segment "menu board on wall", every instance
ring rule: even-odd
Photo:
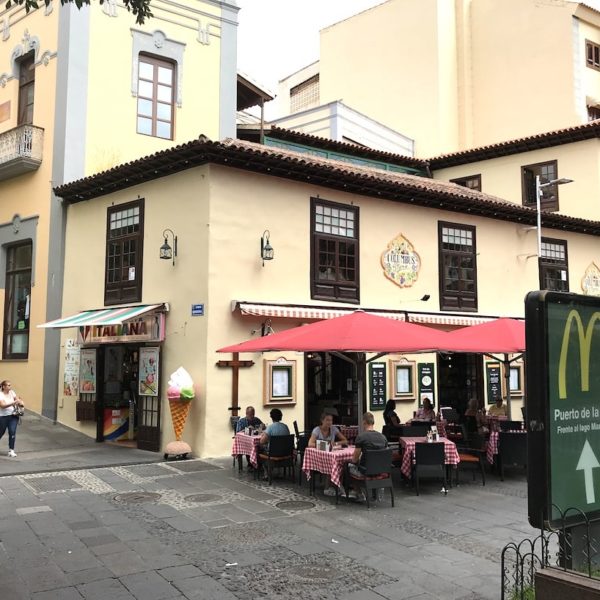
[[[384,410],[386,403],[386,363],[382,362],[374,362],[369,364],[369,379],[370,401],[370,410]]]
[[[435,407],[435,390],[434,367],[434,363],[418,363],[418,382],[419,394],[418,399],[419,407],[421,407],[425,398],[429,399],[433,407]]]
[[[501,368],[499,363],[492,363],[488,362],[486,365],[487,398],[488,404],[493,404],[502,397],[501,376]]]

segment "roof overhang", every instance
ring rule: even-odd
[[[126,306],[83,311],[73,315],[38,325],[39,328],[58,329],[88,326],[102,326],[119,325],[136,319],[150,312],[168,312],[168,305],[164,303],[159,304]]]
[[[268,318],[293,319],[303,321],[310,321],[327,319],[339,317],[356,311],[359,307],[347,307],[333,308],[329,306],[281,304],[241,301],[231,301],[231,312],[237,312],[242,316],[252,316]],[[361,308],[365,312],[379,316],[420,324],[447,326],[461,327],[479,324],[491,321],[497,318],[493,316],[477,316],[440,313],[432,313]]]

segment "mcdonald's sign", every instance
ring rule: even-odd
[[[558,518],[559,510],[575,508],[590,517],[600,517],[600,298],[555,292],[531,292],[526,299],[526,404],[528,439],[528,488],[530,521],[535,527]],[[573,511],[572,520],[577,520]]]

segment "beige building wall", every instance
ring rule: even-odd
[[[45,98],[44,102],[36,102],[34,106],[33,125],[44,129],[41,165],[38,169],[16,177],[0,180],[0,227],[4,244],[23,240],[22,236],[15,232],[11,223],[15,215],[19,215],[23,223],[31,223],[35,233],[33,267],[34,280],[31,292],[29,355],[28,360],[0,359],[0,379],[11,379],[14,387],[30,409],[40,413],[43,393],[42,378],[44,359],[44,332],[35,328],[34,323],[43,322],[45,317],[46,293],[48,277],[47,260],[47,250],[49,238],[49,221],[52,172],[52,150],[54,139],[54,128],[55,88],[57,61],[55,56],[51,56],[45,64],[41,59],[45,52],[54,53],[57,47],[57,12],[45,15],[43,10],[37,10],[26,16],[24,8],[6,10],[2,4],[0,20],[8,19],[10,26],[10,37],[0,41],[0,76],[12,77],[13,69],[11,58],[13,51],[28,50],[26,31],[38,45],[35,84],[36,97]],[[0,105],[4,105],[3,118],[0,122],[0,138],[16,127],[18,118],[18,78],[7,79],[4,87],[0,86]],[[0,306],[3,315],[5,300],[4,275],[2,275],[2,288],[0,292]],[[0,319],[0,335],[4,336],[4,319]]]
[[[595,138],[589,140],[465,164],[433,171],[434,178],[448,181],[452,179],[481,174],[481,191],[520,205],[522,200],[521,166],[557,160],[558,177],[572,179],[572,183],[559,186],[559,213],[591,220],[600,220],[600,140]],[[534,238],[535,232],[531,232],[530,236]],[[548,232],[543,233],[556,238]]]
[[[451,90],[443,88],[449,76],[441,72],[456,60],[452,55],[453,48],[442,47],[448,36],[442,29],[438,7],[439,0],[391,0],[321,31],[320,70],[320,103],[341,100],[350,107],[416,140],[416,155],[422,157],[438,153],[441,148],[450,149],[456,148],[455,125],[444,120],[447,108],[441,105],[450,97],[454,106],[455,85]],[[442,14],[453,13],[452,7],[442,9]]]
[[[160,1],[152,8],[155,16],[142,25],[137,25],[128,13],[118,12],[117,18],[108,18],[100,5],[94,4],[90,10],[89,77],[87,100],[86,153],[86,176],[172,146],[203,134],[212,139],[219,139],[221,27],[220,8],[209,2],[193,2],[185,0],[172,12]],[[174,105],[174,138],[170,140],[139,134],[136,129],[137,99],[133,94],[132,80],[137,80],[134,64],[136,36],[150,41],[148,52],[159,58],[172,56],[169,43],[180,49],[183,60],[176,70],[181,72],[181,89],[175,92],[182,101]],[[207,43],[200,43],[198,29],[199,25],[207,30]]]
[[[423,157],[489,144],[587,122],[587,106],[600,101],[600,72],[585,66],[585,39],[600,40],[600,14],[575,2],[547,0],[389,0],[381,4],[322,30],[319,68],[321,104],[340,99],[349,106],[416,140],[416,156]],[[279,94],[286,97],[286,89],[282,87]]]
[[[235,300],[273,303],[320,304],[310,298],[310,196],[360,207],[361,307],[397,310],[439,310],[437,222],[445,221],[476,226],[479,315],[523,317],[525,292],[537,288],[537,266],[524,256],[535,253],[535,237],[523,233],[522,225],[353,195],[312,185],[218,166],[204,166],[68,207],[65,315],[102,305],[103,293],[106,210],[109,206],[145,197],[145,225],[143,303],[168,302],[167,337],[163,347],[160,390],[163,397],[163,446],[173,438],[166,397],[167,376],[180,365],[191,371],[198,393],[183,437],[201,457],[229,454],[232,434],[229,423],[232,371],[216,367],[216,362],[232,357],[215,352],[218,348],[250,338],[265,319],[232,314],[231,303]],[[283,407],[285,422],[304,424],[304,357],[294,351],[264,354],[242,354],[240,358],[254,360],[254,367],[240,369],[239,406],[254,405],[260,417],[268,421],[268,406],[264,406],[264,361],[282,356],[297,363],[297,404]],[[409,239],[421,257],[422,268],[415,286],[401,290],[383,275],[379,256],[400,232]],[[600,247],[592,237],[550,230],[549,234],[569,241],[569,272],[573,291],[590,261],[600,261]],[[179,236],[179,252],[175,267],[157,257],[163,229],[168,226]],[[259,240],[264,230],[269,228],[276,258],[263,266],[259,256]],[[74,399],[65,398],[59,413],[60,420],[76,428]],[[300,320],[271,319],[275,332],[302,324]],[[417,406],[416,400],[397,406],[402,420],[410,418]],[[190,306],[205,302],[205,317],[190,317]],[[417,362],[436,362],[433,355],[406,357]],[[426,293],[432,296],[426,307],[417,299]],[[65,330],[62,344],[75,333]],[[178,205],[174,211],[173,192],[176,188]],[[377,426],[382,425],[381,413],[377,412]],[[329,303],[334,309],[344,304]],[[86,253],[79,250],[85,243]]]

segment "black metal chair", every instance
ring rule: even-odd
[[[386,438],[390,442],[398,442],[400,436],[403,430],[403,426],[396,426],[384,425],[382,429],[382,433]]]
[[[231,439],[234,439],[237,431],[237,424],[240,418],[239,416],[230,416],[230,423],[232,427],[234,435]],[[242,455],[233,455],[233,466],[235,469],[236,462],[236,458],[238,461],[239,472],[242,470]]]
[[[258,455],[258,468],[257,472],[261,472],[261,467],[265,466],[267,470],[269,485],[272,485],[272,472],[274,467],[286,469],[290,469],[292,477],[292,482],[295,483],[294,446],[294,435],[290,434],[291,435],[275,436],[270,437],[268,453],[260,452]]]
[[[457,423],[460,421],[460,417],[456,410],[452,407],[441,407],[440,411],[442,418],[448,423]]]
[[[353,483],[360,488],[364,488],[365,492],[367,507],[370,508],[370,494],[373,490],[384,489],[386,488],[390,490],[392,507],[394,507],[394,502],[393,483],[391,474],[392,464],[392,449],[383,449],[381,450],[364,450],[361,456],[360,474],[353,474],[350,470],[348,464],[346,471],[347,481]],[[346,497],[348,500],[349,489],[350,485],[346,485]],[[339,498],[336,495],[336,504]]]
[[[426,436],[430,428],[426,425],[404,425],[397,428],[400,430],[400,437],[421,437]]]
[[[299,431],[299,429],[297,421],[293,421],[293,426],[296,438],[296,441],[302,435],[309,434],[310,436],[310,432],[304,431]]]
[[[302,470],[304,453],[308,445],[310,438],[310,434],[301,434],[297,437],[296,444],[296,450],[297,456],[300,460],[299,463],[300,467],[299,470],[298,483],[300,487],[302,484]]]
[[[419,487],[420,477],[424,474],[441,476],[444,490],[447,490],[447,483],[445,459],[445,447],[444,443],[425,443],[415,443],[415,463],[413,466],[413,477],[416,487],[416,494],[419,495]]]
[[[477,433],[471,433],[467,440],[463,444],[457,445],[460,462],[456,471],[456,484],[459,485],[459,473],[461,469],[468,467],[472,467],[473,479],[475,481],[475,471],[479,468],[482,479],[482,485],[485,485],[485,440],[483,436]]]
[[[519,466],[527,468],[527,434],[524,433],[500,431],[499,434],[497,460],[502,481],[504,481],[504,470],[506,466]]]
[[[501,431],[522,431],[522,425],[521,421],[515,421],[503,420],[498,422],[500,432]]]
[[[522,405],[521,410],[523,421],[525,423],[527,423],[526,412],[526,407]]]

